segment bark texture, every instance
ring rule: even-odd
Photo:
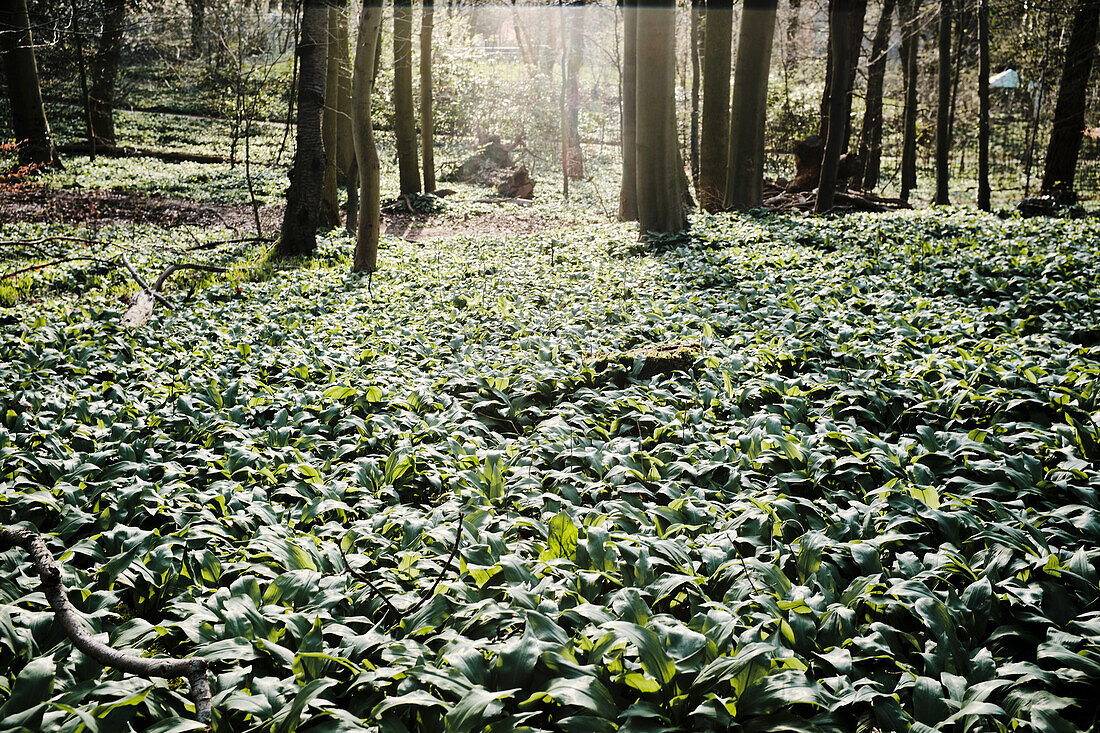
[[[759,206],[762,201],[764,161],[764,136],[767,107],[767,95],[772,45],[777,9],[777,0],[748,0],[743,7],[739,37],[737,59],[734,80],[729,139],[729,149],[725,205],[732,209],[745,209]]]
[[[860,175],[856,176],[856,182],[864,192],[872,190],[877,186],[881,170],[882,132],[883,125],[882,98],[888,49],[896,0],[884,0],[882,11],[878,22],[868,65],[868,78],[865,111],[860,133],[859,154]]]
[[[848,26],[851,0],[832,0],[830,11],[830,44],[833,51],[834,65],[832,80],[832,92],[829,111],[829,132],[825,142],[818,193],[814,209],[815,213],[824,213],[832,210],[837,185],[839,164],[846,136],[845,125],[847,86],[847,70],[849,59],[849,39]]]
[[[365,0],[360,16],[352,80],[353,96],[353,135],[359,178],[359,197],[356,247],[352,271],[373,273],[377,268],[378,245],[380,230],[380,176],[378,155],[373,133],[370,110],[378,59],[383,8],[380,0]]]
[[[399,186],[401,194],[412,194],[420,192],[421,186],[418,162],[412,83],[412,9],[410,0],[395,0],[393,21],[394,79],[393,93],[394,121],[399,172]]]
[[[566,75],[564,106],[564,128],[566,139],[564,152],[566,173],[570,179],[577,180],[584,178],[584,158],[580,142],[579,125],[580,91],[579,81],[584,55],[584,29],[585,7],[581,4],[565,7],[567,32]]]
[[[978,155],[978,176],[977,205],[981,211],[991,211],[991,192],[989,176],[990,108],[989,85],[990,67],[989,44],[989,13],[988,0],[977,0],[978,25],[979,65],[978,92],[979,104]]]
[[[432,57],[432,35],[434,24],[434,7],[433,0],[423,0],[421,32],[420,33],[420,102],[421,142],[424,192],[433,193],[437,188],[434,158],[434,127]]]
[[[904,81],[903,138],[901,164],[901,182],[900,199],[907,202],[911,193],[916,186],[916,124],[918,97],[918,70],[917,59],[919,44],[919,29],[918,25],[920,0],[902,0],[899,6],[902,24],[901,59]]]
[[[92,80],[89,103],[93,130],[98,142],[113,145],[116,141],[113,119],[114,98],[122,47],[123,30],[126,14],[126,0],[105,0],[102,32],[92,64]]]
[[[622,121],[621,138],[623,164],[620,190],[619,219],[623,221],[638,221],[637,194],[637,46],[638,9],[637,0],[624,0],[622,9],[624,31],[621,106]]]
[[[342,50],[336,42],[339,32],[339,17],[344,11],[339,8],[331,6],[328,10],[327,31],[325,101],[322,117],[322,139],[325,155],[324,176],[318,218],[318,226],[331,229],[340,225],[338,184],[339,108],[340,76],[341,61],[339,56]]]
[[[936,205],[946,205],[950,204],[949,189],[949,156],[951,144],[950,118],[951,114],[951,38],[953,9],[951,0],[941,0],[940,5],[938,41],[938,74],[935,163],[936,175],[936,193],[934,201]]]
[[[700,158],[698,192],[700,207],[709,213],[724,209],[729,155],[732,28],[733,13],[731,0],[709,0],[704,13],[705,30],[702,75],[702,115],[700,135]]]
[[[53,141],[43,106],[26,0],[4,0],[0,5],[0,59],[6,81],[14,135],[18,146],[18,157],[21,164],[53,164],[56,158]]]

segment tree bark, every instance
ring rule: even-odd
[[[940,0],[940,7],[938,41],[938,84],[935,161],[936,173],[936,193],[934,201],[935,205],[946,205],[950,204],[949,189],[950,117],[951,87],[951,56],[952,0]]]
[[[420,94],[421,140],[424,191],[428,193],[434,192],[437,188],[434,158],[434,130],[432,60],[432,35],[434,23],[434,0],[423,0],[422,19],[420,38]]]
[[[978,175],[977,206],[982,211],[991,211],[991,190],[989,176],[990,108],[989,87],[990,66],[989,45],[989,15],[988,0],[977,0],[979,60],[978,81],[979,115],[978,142]]]
[[[298,94],[296,149],[280,238],[275,250],[279,256],[311,256],[316,248],[316,230],[319,224],[320,200],[325,170],[325,154],[321,131],[321,120],[324,106],[327,65],[328,8],[324,0],[305,0],[301,24],[301,35],[297,50],[300,68]]]
[[[201,56],[204,33],[205,7],[205,0],[188,0],[188,4],[190,12],[190,49],[192,54],[196,57]]]
[[[850,142],[852,97],[864,32],[863,28],[866,14],[866,0],[850,0],[851,4],[847,24],[849,59],[847,66],[847,84],[844,99],[844,131],[842,153],[847,151]],[[827,52],[827,59],[825,83],[820,104],[819,127],[819,134],[822,140],[827,140],[831,114],[834,54],[831,42]]]
[[[637,186],[637,47],[638,8],[637,0],[624,0],[622,9],[624,31],[621,103],[622,114],[621,133],[622,157],[623,161],[620,192],[619,219],[623,221],[638,221]]]
[[[339,16],[343,14],[343,9],[336,7],[328,7],[327,32],[325,100],[322,117],[322,139],[325,156],[324,176],[318,216],[318,227],[333,228],[340,226],[338,183],[339,107],[341,53],[343,50],[336,41],[339,34]]]
[[[900,200],[908,202],[911,193],[916,186],[916,130],[918,78],[917,58],[919,47],[919,32],[918,23],[920,0],[901,0],[900,14],[903,25],[902,34],[901,61],[903,68],[904,86],[903,135],[901,166],[901,179]]]
[[[892,21],[896,0],[884,0],[882,12],[876,30],[868,66],[868,80],[865,112],[860,134],[859,153],[859,164],[862,169],[861,175],[854,178],[864,191],[871,191],[877,186],[881,169],[882,135],[883,121],[882,100],[885,72]]]
[[[680,159],[674,112],[675,68],[675,7],[672,0],[653,0],[638,9],[636,49],[637,53],[636,105],[637,113],[637,200],[640,238],[646,239],[652,234],[672,233],[684,230],[687,225],[684,203],[683,168]]]
[[[1045,161],[1041,192],[1045,195],[1073,192],[1076,167],[1083,135],[1087,90],[1095,51],[1100,13],[1100,0],[1077,0],[1054,113],[1054,121]]]
[[[402,195],[419,193],[421,189],[418,161],[412,86],[412,10],[410,0],[396,0],[394,5],[393,24],[394,79],[393,86],[394,121],[399,172],[399,190]]]
[[[709,0],[704,12],[705,34],[704,38],[702,118],[700,136],[700,168],[697,189],[700,206],[704,211],[713,213],[724,208],[729,154],[732,29],[732,0]]]
[[[851,7],[850,0],[832,0],[830,11],[830,43],[833,50],[834,63],[828,132],[823,155],[821,174],[814,211],[819,214],[832,210],[836,191],[839,162],[845,137],[844,123],[847,74],[849,59],[849,41],[848,24]]]
[[[746,209],[759,206],[762,201],[765,141],[764,137],[767,108],[767,96],[772,46],[777,10],[777,0],[746,0],[742,12],[731,110],[725,206],[730,209]]]
[[[566,14],[567,36],[567,47],[565,73],[564,128],[566,137],[564,154],[567,177],[574,180],[584,179],[584,158],[580,143],[579,126],[579,116],[580,98],[579,79],[584,53],[584,25],[585,9],[582,1],[579,5],[568,6],[562,11]]]
[[[377,69],[383,8],[381,0],[365,0],[360,17],[352,83],[353,91],[353,135],[359,175],[359,196],[357,238],[352,271],[373,273],[377,268],[378,243],[380,232],[380,173],[378,155],[373,133],[370,111],[375,77]]]
[[[18,146],[18,159],[21,164],[54,164],[56,157],[52,137],[43,106],[29,17],[25,0],[6,0],[0,4],[0,59],[6,81],[14,135]]]
[[[349,30],[348,7],[342,7],[338,18],[337,35],[329,42],[334,42],[338,49],[339,69],[337,107],[337,140],[336,149],[338,182],[345,185],[347,193],[347,202],[345,214],[345,229],[350,234],[354,234],[357,221],[357,196],[358,178],[352,129],[352,92],[351,63],[349,53]]]
[[[705,10],[704,0],[692,0],[690,14],[690,56],[692,77],[689,152],[692,183],[698,193],[699,188],[701,163],[700,154],[701,95],[700,91],[701,77],[701,60],[704,30],[701,17]]]
[[[122,47],[123,25],[125,20],[126,6],[125,0],[105,0],[103,26],[97,51],[93,59],[90,98],[92,125],[98,142],[105,144],[114,145],[116,141],[113,119],[114,98]]]

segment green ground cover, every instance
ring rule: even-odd
[[[168,294],[178,306],[135,331],[119,327],[121,277],[77,265],[0,313],[0,523],[46,532],[74,601],[103,638],[140,653],[203,656],[214,666],[215,731],[454,730],[1085,730],[1100,724],[1100,486],[1097,408],[1100,367],[1100,221],[1024,220],[944,210],[847,218],[695,217],[691,237],[641,249],[627,226],[595,223],[506,238],[464,237],[421,243],[386,238],[374,282],[348,274],[351,241],[331,235],[308,266],[264,269],[261,249],[232,254],[258,267],[206,282],[186,301],[183,275]],[[21,551],[0,559],[0,730],[194,730],[184,685],[124,676],[74,654],[51,618]],[[644,378],[642,361],[597,370],[605,356],[668,342],[699,350],[692,368]],[[132,258],[149,271],[178,256],[179,234],[150,227],[131,231]]]

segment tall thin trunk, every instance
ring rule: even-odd
[[[687,222],[684,204],[683,168],[680,157],[674,113],[675,63],[675,9],[672,0],[652,0],[649,4],[637,10],[637,86],[636,97],[637,119],[637,197],[640,237],[645,238],[652,233],[674,233],[686,228]]]
[[[705,12],[704,0],[692,0],[690,15],[691,20],[690,31],[690,55],[692,75],[691,100],[690,135],[689,151],[692,183],[698,192],[699,187],[701,163],[700,156],[700,104],[701,58],[703,43],[703,25],[701,21],[701,15]]]
[[[25,0],[5,0],[0,6],[0,60],[6,81],[13,128],[18,149],[18,158],[21,164],[53,164],[56,159],[53,142],[42,101],[29,17]]]
[[[422,19],[420,38],[420,97],[421,141],[424,191],[429,193],[434,192],[437,186],[434,159],[434,132],[432,58],[432,36],[434,21],[434,0],[423,0]]]
[[[849,42],[848,23],[851,6],[849,0],[832,0],[830,11],[830,43],[833,50],[834,63],[828,132],[823,155],[818,192],[814,212],[820,214],[832,210],[836,190],[838,167],[845,135],[844,122],[847,73],[849,58]]]
[[[1074,178],[1083,135],[1086,94],[1094,56],[1100,16],[1100,0],[1077,0],[1054,114],[1054,122],[1047,150],[1041,189],[1042,194],[1068,193],[1074,191]]]
[[[97,51],[93,59],[90,98],[93,128],[99,142],[112,145],[116,142],[113,120],[114,99],[122,46],[123,25],[125,20],[126,8],[126,0],[105,0],[103,26]]]
[[[394,123],[399,173],[399,188],[401,194],[412,194],[420,192],[421,186],[418,163],[412,85],[412,10],[410,0],[396,0],[393,12],[393,28],[394,76],[393,89]]]
[[[847,150],[850,143],[852,98],[864,32],[863,28],[866,14],[866,0],[850,0],[851,4],[847,24],[849,59],[847,66],[847,77],[846,92],[844,96],[844,130],[842,152]],[[820,103],[819,124],[819,135],[823,140],[827,140],[831,115],[831,105],[834,74],[834,52],[831,42],[827,51],[825,83]]]
[[[579,125],[580,91],[579,80],[584,54],[584,35],[585,7],[583,3],[566,7],[564,11],[567,29],[563,29],[563,38],[567,43],[565,71],[566,80],[565,99],[566,166],[568,177],[575,180],[584,178],[584,157],[580,142]]]
[[[907,202],[916,184],[916,125],[918,98],[918,70],[917,59],[919,47],[919,30],[918,25],[920,0],[901,0],[900,13],[903,26],[902,35],[901,61],[903,66],[904,86],[903,137],[901,164],[901,181],[900,198]]]
[[[332,228],[340,225],[338,182],[339,101],[340,87],[340,54],[343,50],[336,41],[338,36],[339,16],[343,14],[343,9],[336,7],[328,7],[327,34],[325,101],[322,119],[322,138],[325,154],[325,167],[318,219],[318,226],[325,228]]]
[[[355,272],[374,272],[377,267],[378,244],[380,232],[380,172],[370,113],[372,95],[377,67],[383,9],[381,0],[365,0],[360,17],[353,75],[353,133],[360,183],[360,203],[358,210],[357,238],[353,266]]]
[[[638,9],[637,0],[624,0],[622,9],[624,32],[622,84],[622,127],[621,134],[622,156],[622,176],[620,190],[619,218],[623,221],[638,221],[637,178],[637,48]]]
[[[978,208],[983,211],[991,211],[991,191],[989,175],[990,109],[989,86],[990,67],[989,44],[989,15],[988,0],[978,0],[978,37],[979,53],[978,88],[979,110],[978,149],[978,187],[977,198]]]
[[[81,26],[81,22],[77,0],[72,0],[72,11],[73,35],[78,67],[78,72],[87,141],[89,148],[89,160],[94,162],[96,155],[95,136],[91,112],[90,99],[87,76],[87,64],[83,44],[83,34]]]
[[[704,211],[713,212],[723,209],[725,202],[728,160],[729,155],[732,25],[733,10],[731,0],[709,0],[705,10],[705,28],[703,62],[703,87],[699,181],[697,187],[700,206]]]
[[[205,7],[205,0],[188,0],[188,4],[190,12],[190,50],[193,55],[197,57],[201,55],[204,35]]]
[[[349,53],[349,30],[348,7],[340,8],[335,38],[329,40],[337,46],[338,70],[336,144],[337,183],[345,185],[347,192],[347,207],[345,213],[345,229],[350,233],[354,233],[357,221],[357,194],[358,176],[355,160],[355,153],[352,130],[352,108],[351,65]]]
[[[767,95],[772,47],[777,11],[777,0],[746,0],[742,13],[733,88],[725,201],[726,208],[745,209],[760,205],[762,199],[765,144],[764,136],[767,107]]]
[[[325,168],[325,154],[321,131],[321,120],[324,108],[327,65],[328,6],[325,0],[306,0],[303,8],[300,39],[297,51],[300,61],[296,142],[296,149],[280,237],[276,250],[279,256],[311,256],[316,248],[316,233]]]
[[[934,201],[936,205],[946,205],[950,204],[949,195],[950,111],[951,85],[951,52],[952,0],[941,0],[940,5],[938,44],[938,87],[935,160],[936,176],[936,193]]]
[[[896,0],[884,0],[882,12],[875,32],[868,68],[868,80],[864,119],[861,128],[859,148],[859,158],[863,176],[857,176],[853,179],[858,182],[862,179],[861,188],[866,191],[874,190],[880,177],[881,163],[883,116],[882,100],[885,72],[892,21]]]

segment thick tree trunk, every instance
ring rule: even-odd
[[[990,105],[989,90],[990,63],[989,48],[989,15],[988,0],[977,0],[979,60],[978,81],[979,113],[978,144],[978,176],[977,205],[981,211],[991,211],[991,190],[989,176]]]
[[[866,0],[852,0],[847,24],[849,57],[847,68],[847,83],[844,101],[844,131],[842,153],[847,151],[850,142],[852,98],[864,32],[864,24],[866,12]],[[826,77],[820,104],[819,125],[819,135],[822,140],[827,140],[831,113],[834,53],[831,43],[827,52]]]
[[[1076,167],[1083,135],[1086,94],[1094,56],[1100,15],[1100,0],[1077,0],[1054,114],[1054,122],[1048,146],[1041,189],[1042,194],[1068,193],[1073,191]]]
[[[105,0],[102,33],[92,65],[92,83],[90,93],[90,101],[92,126],[98,142],[113,145],[116,141],[113,119],[114,96],[121,54],[123,29],[126,11],[126,0]]]
[[[904,85],[903,136],[901,164],[901,182],[900,197],[902,201],[908,202],[910,194],[916,188],[916,124],[918,97],[918,70],[917,59],[919,47],[919,30],[918,25],[920,0],[902,0],[899,9],[903,26],[902,31],[901,61],[903,69]]]
[[[936,193],[934,201],[936,205],[946,205],[950,204],[949,187],[950,119],[951,87],[951,56],[952,0],[941,0],[940,5],[938,44],[938,85],[935,162],[936,172]]]
[[[675,9],[672,0],[655,0],[637,10],[637,85],[636,98],[637,120],[637,200],[640,238],[646,238],[651,234],[681,232],[687,225],[684,203],[683,168],[680,157],[674,115],[675,63]]]
[[[53,164],[56,158],[53,141],[43,106],[28,12],[25,0],[4,0],[0,5],[0,60],[6,81],[14,135],[18,146],[18,159],[21,164]]]
[[[579,79],[584,53],[584,23],[585,11],[584,4],[569,6],[563,10],[566,16],[567,45],[565,75],[564,115],[565,147],[564,151],[565,167],[568,178],[575,180],[584,178],[584,158],[580,143],[579,124],[580,91]]]
[[[395,0],[393,22],[394,79],[393,88],[394,122],[399,173],[399,188],[401,194],[412,194],[420,192],[421,186],[418,162],[412,84],[412,10],[410,0]]]
[[[692,183],[698,194],[700,179],[700,151],[701,95],[700,89],[701,81],[701,59],[703,43],[704,27],[702,23],[702,16],[705,11],[704,0],[692,0],[690,15],[690,55],[692,76],[689,149],[691,176]]]
[[[328,8],[324,0],[305,0],[301,24],[301,35],[297,50],[300,70],[299,79],[296,142],[296,150],[280,237],[276,250],[279,256],[311,256],[316,248],[316,230],[319,224],[320,199],[325,170],[325,154],[321,131],[321,120],[324,106],[327,63]]]
[[[420,38],[420,95],[421,141],[424,191],[428,193],[434,192],[437,188],[434,158],[434,130],[432,60],[432,35],[434,23],[434,0],[423,0],[422,19]]]
[[[851,6],[849,0],[832,0],[830,11],[830,44],[833,51],[834,67],[829,122],[829,134],[826,140],[822,161],[821,174],[814,211],[819,214],[832,210],[836,190],[839,162],[845,137],[844,124],[847,71],[849,60],[849,42],[848,23]]]
[[[621,124],[622,172],[620,192],[619,219],[623,221],[638,221],[637,188],[637,42],[638,13],[637,0],[624,0],[622,9],[624,32],[621,100],[622,120]]]
[[[204,35],[205,5],[205,0],[188,0],[188,4],[190,12],[190,50],[193,55],[197,57],[201,55]]]
[[[709,0],[704,13],[705,28],[703,62],[703,87],[699,181],[697,186],[700,208],[711,213],[721,210],[725,204],[728,160],[729,156],[732,24],[733,11],[731,0]]]
[[[326,65],[325,101],[322,119],[322,138],[325,154],[324,176],[318,218],[318,225],[326,229],[340,226],[338,183],[339,107],[341,53],[344,51],[336,41],[339,34],[339,16],[343,14],[343,9],[335,7],[328,8]]]
[[[881,168],[882,136],[883,121],[882,100],[885,72],[892,21],[896,0],[884,0],[882,12],[876,30],[868,66],[868,80],[864,119],[861,128],[859,148],[859,164],[862,168],[861,175],[857,175],[854,179],[864,191],[871,191],[877,186]]]
[[[772,46],[777,10],[777,0],[746,0],[742,13],[731,111],[725,206],[730,209],[745,209],[759,206],[762,201],[765,141],[764,137],[767,108],[767,96]]]
[[[377,69],[383,8],[381,0],[365,0],[360,17],[353,75],[353,134],[359,175],[360,193],[358,212],[357,238],[353,266],[355,272],[374,272],[377,268],[378,243],[380,231],[380,176],[378,155],[373,134],[370,112],[374,81]]]

